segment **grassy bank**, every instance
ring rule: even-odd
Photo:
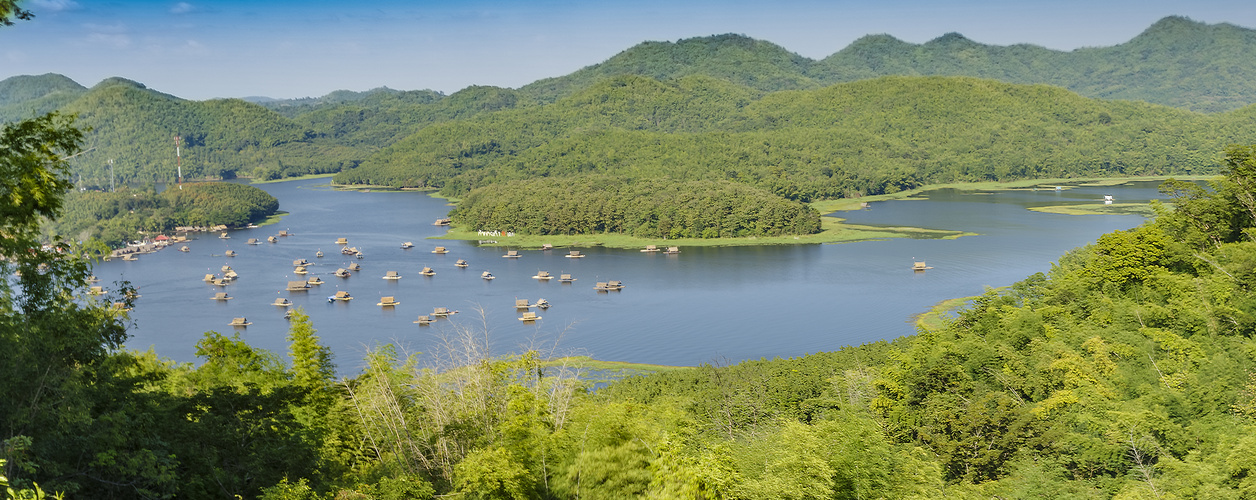
[[[267,184],[284,182],[305,180],[309,179],[326,178],[334,176],[334,173],[329,173],[325,174],[314,174],[270,180],[260,181],[253,179],[250,180],[250,184]]]
[[[1029,210],[1038,212],[1067,215],[1138,215],[1146,217],[1151,217],[1155,215],[1154,209],[1148,203],[1121,203],[1105,204],[1100,203],[1096,204],[1084,204],[1030,207]]]

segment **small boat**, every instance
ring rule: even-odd
[[[185,245],[180,247],[179,251],[184,252],[190,252],[190,248],[187,246]]]
[[[495,276],[493,275],[488,271],[483,271],[481,275],[482,278],[486,280],[490,280],[495,279]]]
[[[276,298],[272,305],[280,307],[288,307],[292,305],[292,302],[286,298],[280,297]]]
[[[306,281],[302,280],[295,281],[288,281],[286,289],[288,291],[308,291],[310,287]]]
[[[334,276],[342,278],[347,278],[351,276],[351,273],[347,270],[343,268],[338,268],[333,274]]]
[[[256,238],[249,238],[246,243],[249,245],[259,245],[262,243]]]
[[[424,267],[420,272],[421,275],[428,276],[433,276],[436,274],[434,270],[432,268],[428,267]]]
[[[358,259],[362,259],[364,258],[364,254],[360,251],[358,251],[355,256]]]
[[[342,245],[347,245],[347,238],[343,237],[339,237],[335,242],[335,244]]]
[[[212,282],[216,279],[215,275],[211,274],[205,274],[203,280],[205,282]]]
[[[334,301],[347,301],[352,300],[352,298],[348,291],[337,291],[334,295],[328,298]]]
[[[123,262],[124,261],[137,261],[138,257],[134,254],[127,254],[122,257]]]
[[[361,270],[361,268],[360,264],[356,263],[351,263],[348,268],[350,271],[357,272]]]
[[[599,291],[618,291],[623,290],[624,286],[621,281],[609,281],[607,282],[599,282],[595,284],[595,289]]]
[[[575,250],[571,250],[565,257],[570,258],[582,258],[586,256],[579,251]]]
[[[219,237],[221,239],[229,239],[231,238],[227,232],[222,232]]]
[[[296,274],[300,275],[304,275],[308,274],[308,269],[304,266],[299,266],[294,269],[293,273]]]
[[[517,318],[521,321],[526,322],[524,323],[530,322],[534,322],[543,318],[539,316],[533,312],[524,312],[521,318]]]
[[[316,252],[316,258],[323,258],[324,256],[323,251],[322,253],[320,249],[319,251]]]
[[[679,248],[674,246],[672,247],[668,247],[668,248],[664,253],[669,255],[673,255],[681,253],[680,252]]]
[[[211,300],[223,301],[233,299],[225,292],[217,292],[214,297],[211,298]]]
[[[446,317],[455,314],[459,312],[455,310],[450,310],[445,307],[435,307],[432,316],[438,318]]]
[[[521,256],[518,251],[514,250],[510,250],[502,257],[506,258],[517,258],[521,257]]]
[[[541,248],[541,250],[546,251],[551,250],[553,249],[553,245],[549,243],[544,243]]]
[[[225,256],[229,257],[233,257],[237,256],[237,253],[233,250],[226,250],[224,254]]]
[[[465,268],[469,267],[469,263],[466,260],[462,259],[458,259],[455,264],[455,266],[461,268]]]
[[[237,327],[246,327],[252,324],[251,322],[248,322],[246,318],[242,317],[235,317],[229,324],[230,326]]]
[[[89,290],[89,294],[92,295],[103,295],[105,292],[101,286],[92,286]]]
[[[324,283],[325,282],[318,277],[319,276],[316,276],[312,277],[307,280],[307,284],[312,285],[320,285]]]
[[[533,276],[532,278],[544,281],[548,281],[554,277],[546,271],[538,271],[538,274]]]
[[[561,274],[559,278],[559,283],[565,283],[569,284],[577,280],[570,274]]]
[[[546,299],[542,298],[540,300],[539,298],[535,305],[534,306],[541,309],[548,309],[550,306],[550,304]]]
[[[451,222],[451,219],[447,218],[441,218],[436,220],[433,225],[440,226],[449,226]]]
[[[515,304],[515,309],[528,309],[532,307],[529,303],[527,299],[516,299]]]
[[[445,247],[441,246],[437,246],[431,253],[438,254],[444,254],[448,253],[448,251]]]
[[[408,242],[404,242],[401,246],[402,249],[409,249],[414,247],[414,243],[406,241]]]
[[[400,303],[394,299],[396,298],[392,296],[384,296],[386,297],[381,297],[380,302],[376,304],[377,306],[390,307],[395,306]]]
[[[421,326],[426,326],[431,324],[435,320],[427,315],[419,315],[413,323],[419,324]]]
[[[359,253],[358,249],[355,247],[345,247],[341,249],[341,253],[345,255],[355,255]]]
[[[402,278],[397,271],[387,271],[385,275],[381,278],[388,280],[397,280]]]
[[[657,245],[647,245],[644,249],[640,250],[640,252],[649,253],[656,252],[660,251]]]
[[[305,259],[295,259],[292,264],[294,267],[305,266],[309,265],[309,262]]]
[[[915,261],[912,267],[913,271],[922,271],[927,270],[933,268],[931,266],[927,266],[926,262],[922,261]]]
[[[281,230],[280,232],[279,230],[278,236],[285,237],[292,235],[286,230]]]

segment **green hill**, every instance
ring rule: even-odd
[[[62,75],[49,73],[37,76],[15,76],[0,81],[0,123],[11,122],[43,114],[63,106],[87,91],[85,87]]]

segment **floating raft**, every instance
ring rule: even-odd
[[[413,248],[414,244],[411,242],[404,242],[401,246],[402,249],[408,249]]]
[[[437,318],[446,317],[458,313],[458,311],[449,309],[445,307],[435,307],[432,316]]]
[[[397,280],[402,278],[397,271],[387,271],[385,275],[381,279],[392,280]]]
[[[565,283],[569,284],[577,280],[570,274],[561,274],[559,278],[559,283]]]
[[[272,305],[280,307],[288,307],[292,305],[292,302],[286,298],[280,297],[276,298]]]
[[[510,250],[502,257],[506,258],[518,258],[522,256],[520,255],[518,251],[514,250]]]
[[[334,276],[342,278],[347,278],[351,276],[351,273],[347,270],[343,268],[338,268],[333,274]]]
[[[229,324],[230,326],[237,327],[246,327],[252,324],[251,322],[247,321],[247,319],[243,317],[235,317]]]
[[[308,283],[302,279],[298,281],[288,281],[286,289],[288,291],[307,291],[310,287]]]
[[[482,271],[481,277],[486,280],[490,280],[495,279],[495,276],[493,275],[488,271],[484,271],[483,273]]]
[[[548,281],[554,277],[546,271],[538,271],[538,274],[533,276],[532,278],[544,281]]]
[[[660,251],[656,245],[648,245],[643,249],[639,251],[642,252],[649,253],[653,252],[657,252]]]
[[[524,312],[521,318],[517,318],[521,321],[525,322],[534,322],[543,318],[539,316],[533,312]]]
[[[914,262],[913,267],[912,266],[913,271],[922,271],[934,268],[926,265],[926,262],[922,261]]]
[[[217,292],[211,300],[223,301],[233,299],[225,292]]]
[[[339,237],[335,242],[335,244],[342,245],[347,245],[347,238],[343,237]]]
[[[395,306],[400,303],[394,299],[396,298],[392,296],[384,296],[386,297],[381,297],[380,302],[376,304],[377,306],[390,307]]]
[[[433,276],[437,273],[430,267],[427,267],[425,266],[420,272],[421,275],[431,277],[429,276]]]
[[[332,300],[341,301],[347,301],[352,300],[351,295],[346,291],[337,291],[334,295],[330,297]]]
[[[438,254],[444,254],[448,253],[448,251],[445,247],[441,246],[437,246],[431,253]]]
[[[469,263],[465,260],[461,259],[458,259],[455,264],[455,266],[461,268],[465,268],[469,267]]]
[[[586,256],[579,251],[575,250],[571,250],[565,257],[570,258],[582,258]]]
[[[419,324],[421,326],[426,326],[431,324],[435,320],[427,315],[419,315],[413,323]]]

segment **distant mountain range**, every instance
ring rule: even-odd
[[[446,180],[464,183],[458,191],[489,181],[505,173],[424,176],[417,173],[474,164],[488,167],[495,159],[530,154],[529,162],[550,161],[536,149],[505,150],[507,131],[493,132],[502,123],[540,131],[547,140],[578,141],[579,134],[639,131],[659,134],[716,133],[721,127],[752,134],[788,123],[829,121],[828,130],[842,129],[841,109],[822,115],[791,107],[798,115],[780,114],[755,103],[814,99],[832,85],[872,79],[904,92],[899,101],[912,97],[911,86],[978,94],[991,92],[990,86],[938,85],[927,79],[883,80],[884,76],[966,76],[1019,84],[1048,84],[1096,99],[1142,101],[1196,112],[1220,113],[1256,103],[1256,31],[1228,24],[1210,25],[1168,16],[1125,44],[1063,52],[1030,45],[998,46],[979,44],[953,32],[923,44],[912,44],[884,35],[869,35],[817,62],[773,44],[739,35],[721,35],[668,42],[643,42],[599,63],[564,76],[540,80],[518,89],[476,86],[448,95],[430,91],[399,91],[382,87],[364,92],[338,91],[319,98],[183,100],[123,78],[111,78],[87,88],[61,75],[17,76],[0,81],[0,122],[8,122],[54,110],[77,113],[81,124],[93,128],[87,140],[97,151],[76,160],[86,183],[107,183],[107,159],[114,159],[114,173],[120,182],[168,181],[174,177],[173,136],[182,137],[184,172],[188,178],[214,178],[241,175],[271,178],[366,168],[340,180],[442,187]],[[1217,141],[1239,138],[1248,127],[1232,113],[1208,119],[1150,105],[1132,108],[1056,96],[1063,101],[1092,110],[1091,119],[1104,114],[1124,127],[1139,119],[1155,123],[1228,123],[1209,140],[1201,131],[1182,133],[1190,142],[1163,146],[1212,148]],[[939,107],[930,107],[930,122],[903,122],[903,127],[945,128],[947,119],[971,119],[970,113],[952,106],[975,96],[929,93]],[[1017,103],[1021,116],[1080,113],[1037,98]],[[443,137],[464,145],[428,143],[419,138],[460,127],[474,128],[463,137]],[[1037,87],[999,86],[994,92],[1041,95]],[[633,101],[613,110],[586,99],[620,99]],[[411,174],[399,174],[400,160],[430,162],[413,166]],[[892,168],[928,170],[927,159]],[[1197,162],[1203,152],[1167,155]],[[747,115],[741,109],[758,109],[775,121]],[[843,159],[816,157],[807,161],[840,163]],[[438,151],[464,156],[454,158],[427,156]],[[855,101],[849,102],[869,116],[877,114]],[[435,125],[443,126],[425,136],[413,136]],[[867,185],[893,185],[887,177]],[[365,175],[387,170],[388,178]],[[557,120],[550,125],[527,120]],[[883,167],[897,162],[877,160]]]

